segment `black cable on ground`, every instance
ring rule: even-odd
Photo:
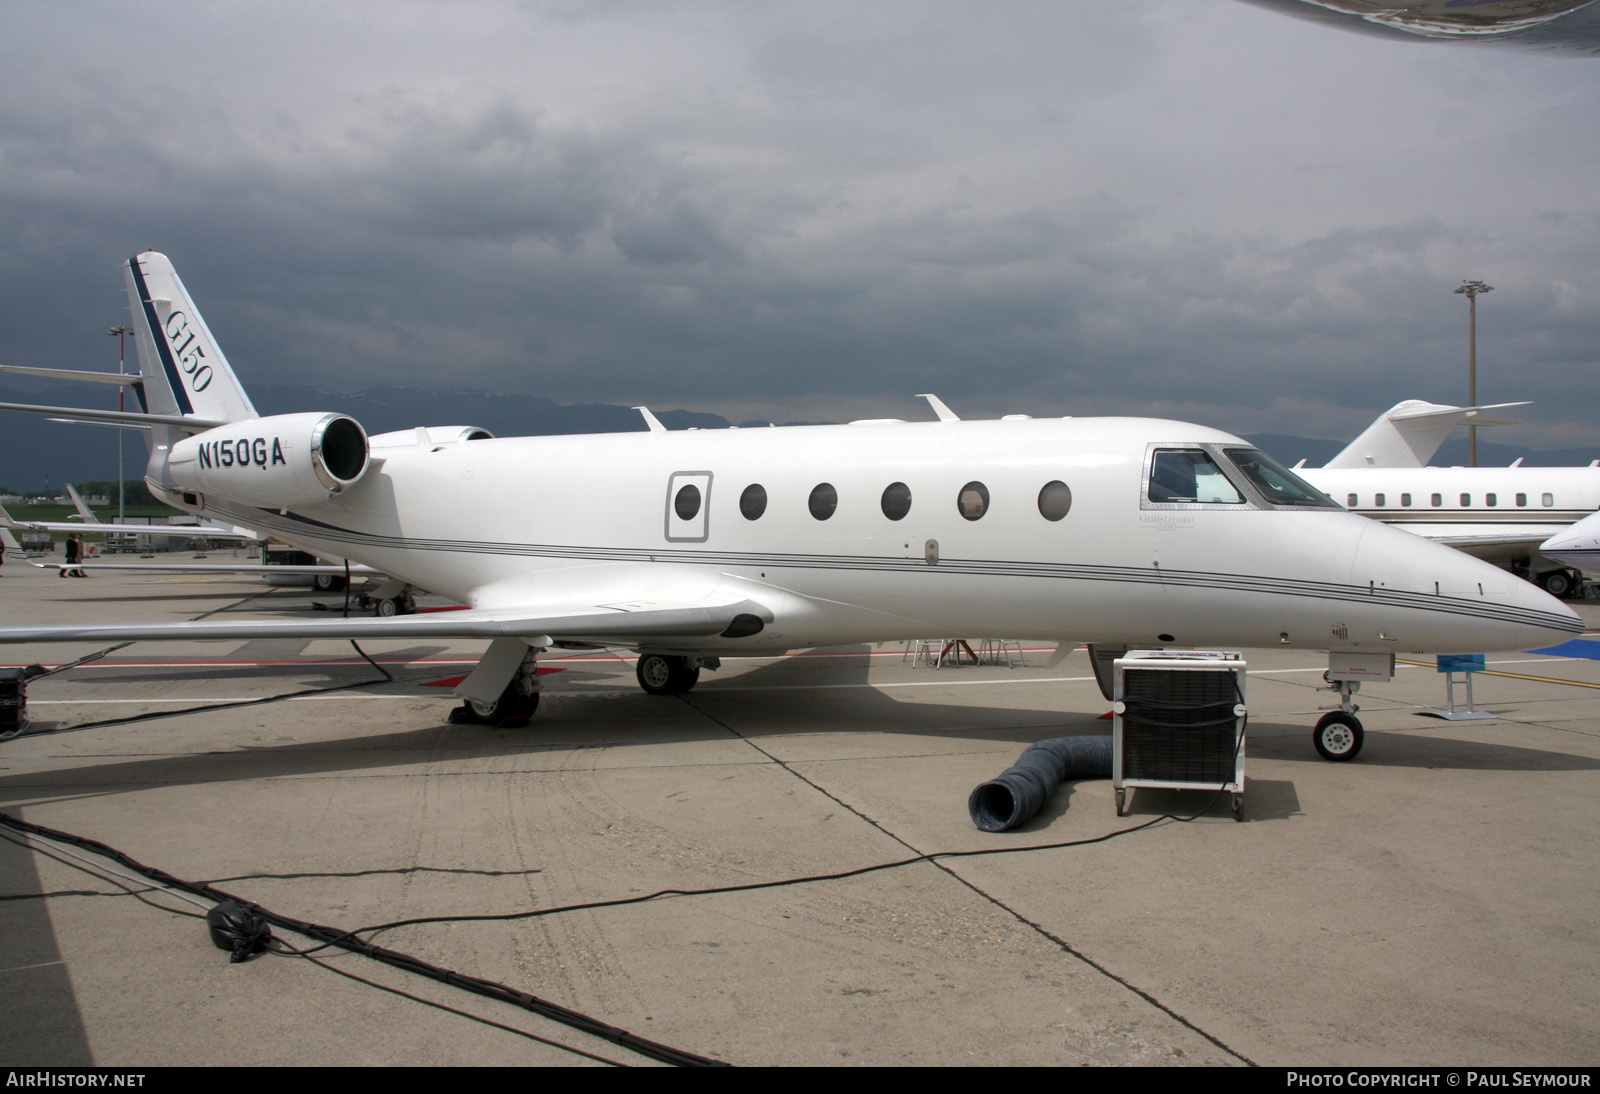
[[[581,1013],[502,984],[435,966],[413,956],[367,943],[345,930],[290,918],[211,886],[184,881],[156,868],[150,867],[103,843],[22,820],[0,812],[0,823],[17,831],[42,836],[84,848],[122,864],[165,887],[194,894],[216,902],[234,901],[249,908],[270,924],[367,957],[403,971],[414,973],[496,1001],[504,1002],[616,1044],[651,1059],[680,1066],[729,1066],[722,1062],[651,1041]]]
[[[269,934],[263,950],[278,956],[303,958],[325,970],[385,992],[596,1061],[616,1066],[627,1065],[551,1039],[371,980],[312,956],[312,951],[300,950]],[[143,893],[160,892],[174,895],[156,885],[137,890],[115,875],[113,871],[100,872],[83,861],[73,861],[54,847],[12,832],[0,830],[0,837],[31,851],[90,874],[119,888],[121,892],[82,890],[60,890],[47,893],[0,896],[0,900],[35,899],[68,896],[132,896],[156,909],[177,915],[210,921],[205,913],[168,907],[146,898]]]

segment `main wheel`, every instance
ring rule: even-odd
[[[1570,574],[1563,570],[1556,570],[1540,575],[1539,584],[1549,594],[1558,598],[1566,598],[1572,592],[1573,584]]]
[[[1318,721],[1312,738],[1316,749],[1326,760],[1341,762],[1353,759],[1361,750],[1364,740],[1364,731],[1358,719],[1339,710],[1325,715]]]
[[[313,578],[313,586],[316,591],[323,592],[335,591],[344,588],[344,579],[341,575],[329,574],[316,574]]]
[[[535,713],[539,705],[540,693],[525,694],[521,692],[518,681],[514,680],[496,700],[489,702],[468,699],[466,703],[477,720],[483,723],[495,726],[502,726],[518,721],[524,722]]]
[[[686,657],[655,654],[642,654],[639,659],[636,668],[636,676],[642,689],[651,695],[673,695],[687,692],[697,683],[700,670],[699,666]]]
[[[374,608],[375,615],[382,617],[392,617],[399,614],[400,604],[397,598],[384,598],[376,601]]]

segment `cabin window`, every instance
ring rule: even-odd
[[[1524,493],[1517,493],[1515,496],[1515,503],[1517,507],[1526,507],[1527,503],[1527,495]]]
[[[1047,483],[1041,490],[1038,497],[1038,508],[1044,518],[1051,521],[1058,521],[1064,518],[1070,510],[1072,499],[1071,489],[1063,482],[1058,480]]]
[[[1358,504],[1358,495],[1355,493],[1348,493],[1346,505],[1349,508],[1355,508]]]
[[[976,521],[986,513],[990,503],[990,496],[986,486],[982,482],[972,481],[963,486],[958,495],[958,510],[963,518],[969,521]]]
[[[1383,493],[1377,493],[1374,497],[1374,503],[1375,507],[1383,507],[1386,503],[1386,495]]]
[[[1471,506],[1471,497],[1470,493],[1462,493],[1460,496],[1460,507],[1467,508]]]
[[[1549,493],[1542,493],[1542,507],[1553,507],[1554,503],[1553,498],[1553,494]]]
[[[1434,507],[1438,507],[1442,506],[1442,495],[1438,493],[1433,493],[1431,496],[1431,505]]]
[[[699,513],[702,499],[700,489],[695,484],[687,484],[678,490],[674,499],[674,509],[679,519],[686,521],[691,520]]]
[[[909,512],[912,500],[910,488],[904,482],[894,482],[884,489],[881,500],[881,507],[885,516],[892,521],[902,520]]]
[[[1153,502],[1242,504],[1246,499],[1225,476],[1209,453],[1199,449],[1157,450],[1152,462],[1147,498]]]
[[[1493,507],[1497,506],[1497,494],[1493,493],[1489,493],[1485,495],[1485,502],[1486,506]]]
[[[1410,493],[1402,493],[1400,503],[1402,507],[1407,508],[1411,507],[1412,503],[1412,497]]]
[[[810,494],[808,501],[808,507],[811,514],[816,520],[823,521],[829,519],[836,510],[838,502],[837,491],[831,483],[822,483],[814,487]]]
[[[763,486],[759,484],[751,484],[745,488],[740,497],[739,506],[741,514],[748,520],[755,521],[763,515],[767,505],[767,494]]]

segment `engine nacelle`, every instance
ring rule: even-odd
[[[360,481],[368,466],[368,444],[365,432],[355,420],[339,414],[314,412],[266,417],[227,424],[174,443],[165,467],[170,480],[185,489],[271,509],[322,502]]]
[[[492,433],[480,427],[458,426],[431,426],[372,435],[368,439],[369,449],[404,447],[416,445],[445,445],[494,438]]]

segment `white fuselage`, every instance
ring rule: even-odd
[[[1576,618],[1544,593],[1474,559],[1336,509],[1150,501],[1145,482],[1153,446],[1248,448],[1238,437],[1186,423],[1116,418],[910,423],[499,439],[382,449],[360,483],[327,502],[282,514],[207,497],[198,510],[275,534],[320,555],[347,557],[475,608],[639,598],[641,588],[684,603],[736,586],[773,610],[774,621],[756,636],[696,639],[693,651],[724,654],[941,635],[1019,635],[1147,645],[1282,645],[1335,650],[1445,652],[1511,648],[1570,637]],[[1040,490],[1054,481],[1071,488],[1071,509],[1058,521],[1041,514]],[[894,482],[910,488],[910,510],[898,521],[887,516],[881,499]],[[967,520],[957,499],[976,481],[990,499],[980,519]],[[837,509],[819,520],[807,502],[820,483],[834,487]],[[765,509],[752,520],[740,508],[752,484],[764,491]],[[685,485],[699,493],[699,506],[686,516],[674,508]]]

